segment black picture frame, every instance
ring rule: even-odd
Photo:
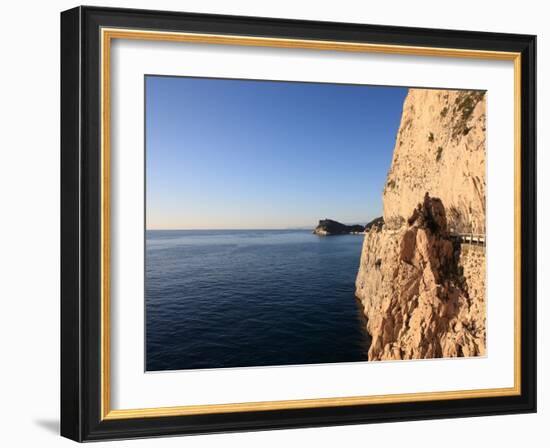
[[[306,427],[536,412],[536,127],[536,36],[526,35],[323,22],[91,7],[78,7],[61,13],[61,435],[77,441],[150,437],[157,436]],[[521,289],[521,394],[511,396],[311,408],[102,420],[101,403],[101,205],[100,100],[101,96],[100,31],[102,27],[121,28],[324,41],[351,42],[510,52],[521,54]]]

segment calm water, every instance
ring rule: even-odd
[[[358,302],[354,296],[354,285],[363,237],[359,235],[317,237],[307,230],[259,231],[146,231],[146,355],[147,370],[165,370],[366,361],[370,340],[365,330],[366,324]]]

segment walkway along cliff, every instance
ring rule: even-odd
[[[384,226],[371,228],[365,236],[356,283],[356,295],[361,301],[368,321],[367,329],[372,338],[368,360],[409,359],[484,355],[486,346],[485,265],[485,100],[483,92],[418,89],[410,89],[405,101],[391,165],[383,193]],[[475,238],[463,237],[476,234]]]

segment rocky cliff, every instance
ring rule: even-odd
[[[468,232],[485,233],[485,106],[482,92],[470,92],[411,89],[405,101],[392,162],[383,195],[384,226],[374,226],[366,233],[356,283],[356,295],[362,302],[368,323],[366,328],[372,337],[368,360],[428,358],[483,355],[485,351],[485,247],[461,243],[456,234]]]
[[[404,103],[401,121],[396,140],[391,167],[388,174],[383,195],[384,221],[398,227],[422,199],[426,191],[442,200],[445,206],[450,230],[459,233],[485,233],[485,134],[486,118],[484,92],[419,89],[410,89]]]

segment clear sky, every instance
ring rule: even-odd
[[[146,76],[146,225],[148,229],[205,229],[314,227],[319,219],[329,218],[349,224],[365,222],[382,214],[382,192],[391,159],[407,88],[331,84]]]

